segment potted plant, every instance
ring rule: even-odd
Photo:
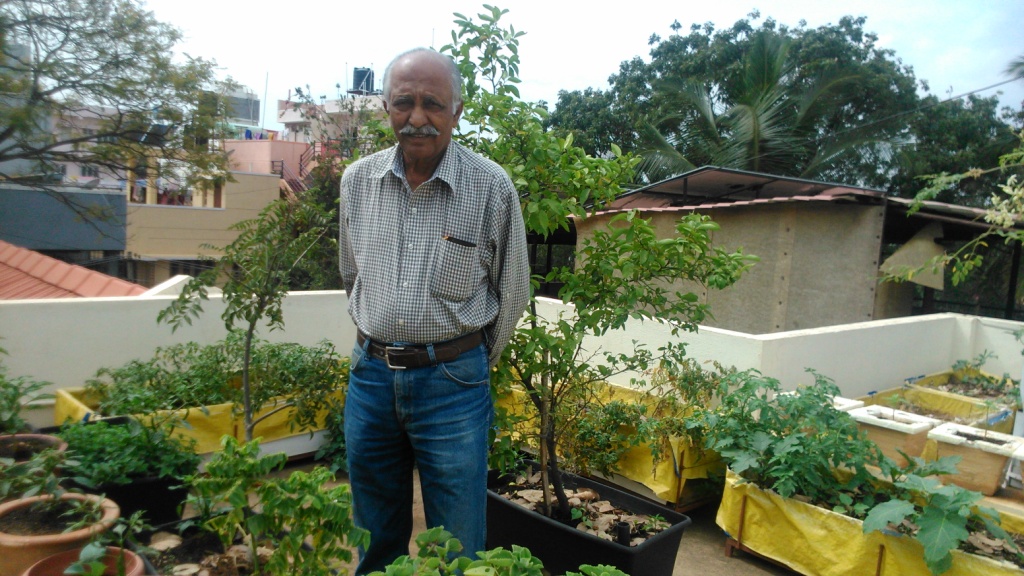
[[[28,568],[21,576],[50,576],[62,574],[89,576],[142,576],[145,572],[145,565],[141,557],[130,549],[102,545],[96,541],[87,545],[81,550],[68,550],[45,557]]]
[[[908,457],[920,457],[924,455],[925,445],[930,430],[942,423],[937,419],[878,405],[870,405],[850,410],[849,413],[871,441],[878,445],[884,455],[903,467],[909,462]]]
[[[732,538],[732,548],[742,548],[775,560],[803,573],[828,574],[871,573],[881,570],[895,573],[1020,574],[1019,565],[1006,572],[998,560],[977,558],[981,551],[970,543],[984,538],[1019,562],[1020,551],[998,521],[999,513],[978,505],[982,495],[956,486],[942,486],[934,476],[955,470],[955,463],[947,458],[932,462],[913,457],[905,468],[897,466],[866,438],[849,415],[835,409],[829,400],[839,390],[830,380],[814,373],[815,384],[798,388],[795,394],[778,395],[779,383],[754,372],[740,372],[723,380],[722,405],[698,410],[690,418],[693,425],[704,429],[708,445],[730,463],[730,473],[717,522]]]
[[[646,372],[663,360],[673,364],[683,359],[682,345],[670,343],[655,351],[628,345],[626,351],[594,349],[593,338],[619,333],[627,343],[630,337],[622,331],[628,319],[668,323],[675,332],[694,329],[709,314],[697,291],[731,285],[750,261],[749,257],[712,247],[710,238],[717,225],[695,213],[679,221],[676,238],[660,239],[649,222],[631,212],[613,217],[608,227],[581,241],[574,266],[558,267],[542,280],[561,287],[559,298],[576,306],[574,316],[545,317],[535,298],[510,343],[493,380],[500,396],[520,391],[523,402],[517,422],[500,422],[496,459],[510,465],[523,443],[536,447],[540,464],[543,514],[568,522],[574,521],[559,457],[572,457],[562,443],[576,419],[600,406],[599,393],[607,388],[609,378]],[[527,232],[543,238],[557,229],[569,229],[571,218],[583,218],[619,194],[638,160],[617,150],[613,158],[592,158],[568,139],[560,139],[544,130],[537,109],[517,99],[518,31],[502,29],[498,24],[503,11],[490,7],[479,24],[458,14],[452,43],[441,50],[451,53],[466,80],[463,120],[475,129],[463,141],[504,167],[522,192]],[[621,454],[646,438],[624,436],[624,441],[607,447]],[[622,412],[632,420],[621,425],[637,424],[643,414],[642,400]],[[581,545],[572,542],[559,548],[561,559],[575,567],[581,563],[565,556]],[[682,279],[693,281],[694,291],[674,290],[670,282]],[[489,531],[501,522],[489,521],[488,546],[506,545]],[[492,491],[488,499],[489,513],[501,497]],[[556,560],[549,552],[537,555],[549,566]],[[570,527],[566,534],[589,537]],[[527,531],[519,531],[513,538],[525,537]]]
[[[0,574],[19,574],[38,560],[55,553],[67,550],[79,550],[97,535],[111,528],[121,513],[115,501],[94,495],[66,492],[57,482],[55,471],[62,458],[61,454],[49,451],[36,455],[27,462],[7,466],[4,471],[4,481],[0,483],[8,499],[0,505]]]
[[[902,387],[875,392],[860,399],[869,405],[887,405],[897,407],[904,411],[960,424],[968,425],[1004,433],[1012,433],[1017,408],[1019,393],[1019,383],[1007,375],[997,376],[984,371],[983,366],[992,355],[988,352],[984,352],[971,361],[959,360],[948,370],[934,374],[907,379]]]
[[[283,329],[284,321],[281,304],[289,289],[293,273],[304,259],[330,246],[331,241],[326,236],[331,219],[313,203],[279,200],[267,206],[257,218],[240,222],[231,227],[239,233],[234,241],[221,249],[222,255],[210,269],[191,279],[183,288],[177,299],[158,315],[158,321],[169,323],[175,331],[202,312],[202,300],[207,300],[209,287],[220,284],[225,308],[222,318],[229,333],[240,323],[242,338],[241,383],[241,407],[245,442],[253,439],[260,404],[253,385],[253,349],[259,325],[264,322],[270,330]],[[283,399],[274,410],[283,410],[291,406],[299,406],[315,414],[325,408],[331,408],[330,397],[324,390],[307,389],[297,396]]]
[[[1006,477],[1007,468],[1012,459],[1024,459],[1024,438],[950,422],[946,422],[930,430],[927,435],[928,439],[935,442],[935,457],[956,456],[960,458],[956,473],[943,475],[939,478],[944,482],[951,483],[992,497],[1001,486]]]
[[[7,352],[0,347],[0,457],[21,461],[26,460],[36,453],[51,448],[61,450],[65,447],[59,438],[50,435],[32,433],[27,421],[21,415],[24,406],[36,400],[47,398],[50,395],[40,391],[50,384],[25,377],[12,377],[8,375],[6,365],[1,361]]]
[[[133,360],[119,367],[102,369],[81,389],[62,389],[57,391],[55,417],[59,422],[89,420],[109,416],[130,414],[142,422],[154,418],[183,420],[188,424],[177,432],[195,438],[198,453],[208,453],[219,449],[221,435],[228,434],[241,438],[245,430],[238,410],[243,401],[239,374],[244,356],[244,335],[233,330],[223,341],[201,346],[191,342],[158,348],[152,358]],[[347,359],[338,355],[331,343],[323,342],[315,346],[305,346],[295,343],[272,343],[257,339],[252,342],[250,363],[254,381],[250,402],[254,410],[252,424],[267,441],[289,441],[304,431],[322,428],[325,416],[340,402],[347,373]],[[299,446],[290,455],[303,453]]]
[[[123,423],[114,424],[104,419],[86,423],[65,424],[57,434],[67,442],[69,458],[74,462],[61,471],[71,484],[87,491],[104,494],[118,502],[124,516],[129,517],[140,510],[148,522],[156,526],[180,519],[180,509],[187,495],[184,478],[198,471],[200,460],[193,447],[194,441],[176,434],[174,423],[168,420],[154,420],[144,424],[128,417]]]
[[[432,528],[422,533],[416,537],[417,556],[402,556],[395,560],[382,572],[373,572],[370,576],[384,576],[388,574],[399,574],[431,576],[460,576],[464,574],[470,576],[540,576],[551,571],[526,548],[515,546],[511,549],[497,548],[477,553],[476,559],[458,555],[463,549],[461,543],[449,533],[441,528]],[[566,572],[566,576],[628,576],[614,566],[585,564],[575,568],[580,572]]]
[[[113,527],[94,536],[91,541],[79,550],[73,549],[55,553],[39,560],[26,570],[22,576],[51,576],[57,574],[65,574],[87,576],[141,576],[145,573],[146,565],[142,557],[126,546],[131,542],[137,546],[136,535],[151,528],[143,519],[139,511],[127,517],[122,516],[117,519]]]
[[[351,515],[351,497],[347,484],[334,484],[332,472],[323,467],[316,467],[311,472],[295,471],[285,477],[272,474],[281,469],[287,458],[281,453],[260,456],[259,441],[241,443],[229,436],[224,436],[222,449],[207,462],[205,473],[188,477],[190,488],[189,504],[197,511],[197,515],[185,521],[184,526],[197,526],[218,536],[222,546],[221,552],[226,553],[237,543],[244,551],[235,561],[244,562],[251,574],[285,574],[332,575],[338,561],[351,561],[353,548],[367,543],[368,533],[354,525]]]

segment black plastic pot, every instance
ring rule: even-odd
[[[122,517],[127,518],[137,511],[142,510],[144,518],[148,523],[155,526],[169,523],[182,519],[179,510],[188,495],[188,489],[179,478],[169,478],[149,477],[134,479],[130,484],[103,484],[92,488],[84,487],[68,479],[63,482],[66,486],[78,488],[84,492],[102,494],[118,503],[121,508]]]
[[[488,490],[487,513],[487,548],[503,547],[510,550],[513,544],[524,547],[543,562],[545,569],[555,576],[570,571],[578,571],[581,564],[614,566],[632,576],[671,576],[683,532],[691,522],[690,518],[673,510],[612,487],[567,473],[563,473],[566,488],[589,487],[616,506],[638,514],[659,515],[672,526],[648,539],[638,546],[627,546],[591,535],[514,503],[492,490]]]

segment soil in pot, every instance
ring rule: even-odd
[[[54,534],[58,534],[64,531],[68,525],[68,518],[64,515],[74,510],[71,502],[63,502],[57,506],[37,507],[27,507],[14,510],[0,518],[0,532],[20,536],[36,536]]]
[[[601,498],[601,487],[578,487],[565,489],[565,494],[572,508],[572,512],[570,518],[561,518],[556,515],[546,514],[540,472],[535,472],[528,476],[518,476],[513,483],[499,487],[494,491],[511,501],[529,510],[546,515],[555,520],[608,541],[613,541],[626,546],[636,546],[670,526],[660,515],[637,514],[613,504],[609,500]]]
[[[19,574],[37,561],[52,554],[67,550],[79,550],[89,541],[112,526],[121,513],[115,502],[95,496],[70,493],[65,493],[61,496],[62,500],[70,499],[84,501],[95,501],[99,506],[100,519],[78,529],[68,530],[68,518],[63,518],[58,529],[43,533],[30,534],[26,532],[39,532],[39,529],[13,528],[23,533],[11,533],[12,528],[3,523],[11,514],[22,523],[28,520],[34,523],[40,518],[40,508],[33,508],[33,504],[53,498],[49,496],[37,496],[10,501],[0,504],[0,574]],[[22,514],[26,509],[30,511],[28,515]]]
[[[27,461],[35,454],[47,449],[64,450],[67,445],[59,437],[43,434],[15,434],[0,436],[0,458],[8,458],[20,462]]]
[[[614,566],[632,576],[671,576],[683,531],[691,522],[687,516],[642,498],[592,480],[563,473],[566,488],[575,492],[592,491],[598,495],[595,503],[605,499],[616,504],[611,507],[629,510],[631,516],[659,517],[667,527],[659,533],[639,538],[630,537],[630,545],[615,543],[616,535],[597,536],[567,525],[516,504],[494,490],[501,489],[501,484],[492,484],[487,496],[487,548],[503,547],[510,550],[512,545],[524,546],[543,562],[546,571],[554,576],[570,571],[577,572],[582,564],[604,564]],[[612,533],[624,528],[616,527]],[[615,526],[617,520],[608,523]]]

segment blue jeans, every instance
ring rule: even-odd
[[[490,393],[488,360],[485,346],[463,353],[455,361],[419,368],[392,370],[357,345],[353,351],[344,422],[350,483],[354,500],[355,524],[370,531],[370,545],[361,550],[356,575],[382,570],[395,559],[408,553],[412,533],[413,467],[418,468],[427,527],[442,526],[462,542],[465,555],[472,557],[485,546],[488,431],[493,420],[493,405]]]

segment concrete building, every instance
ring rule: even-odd
[[[920,274],[913,283],[881,282],[882,272],[896,265],[916,267],[943,252],[943,244],[971,239],[990,227],[982,220],[983,210],[927,201],[917,212],[910,211],[911,200],[889,197],[876,190],[711,167],[706,167],[645,187],[619,198],[608,210],[576,224],[579,243],[619,211],[637,209],[665,238],[675,234],[675,224],[684,213],[697,212],[708,215],[722,228],[714,234],[714,245],[728,250],[740,249],[761,259],[736,284],[725,290],[708,292],[699,286],[686,286],[709,304],[714,316],[706,325],[753,334],[765,334],[908,316],[914,314],[915,287],[921,284],[926,292],[942,288],[942,274]],[[992,315],[1013,318],[1018,280],[1014,274],[1006,288],[1006,312]]]

